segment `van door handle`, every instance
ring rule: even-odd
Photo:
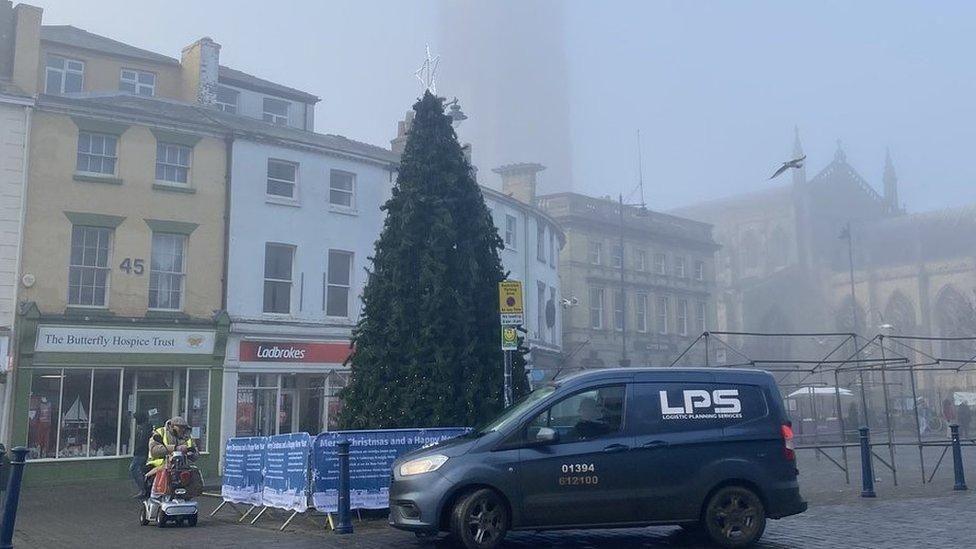
[[[646,442],[642,446],[642,448],[650,449],[667,447],[669,445],[666,441],[660,440],[654,440]]]
[[[611,453],[625,451],[630,449],[630,447],[626,445],[617,443],[619,444],[612,444],[605,447],[603,451],[607,453]]]

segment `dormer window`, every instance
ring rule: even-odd
[[[288,120],[289,102],[277,99],[269,98],[264,98],[263,103],[263,120],[274,124],[284,126],[288,124]]]
[[[134,94],[152,97],[154,94],[156,79],[156,75],[150,72],[125,69],[121,70],[119,89]]]
[[[223,86],[219,86],[216,93],[215,107],[219,110],[233,114],[237,114],[239,94],[237,90]]]
[[[84,71],[84,62],[52,55],[48,55],[46,59],[45,76],[45,93],[58,95],[68,93],[77,93],[83,91]]]

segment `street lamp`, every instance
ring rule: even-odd
[[[853,239],[851,229],[851,223],[849,220],[840,233],[839,238],[843,240],[847,240],[848,245],[849,265],[849,275],[851,298],[852,330],[855,334],[858,326],[857,306],[854,275]],[[855,359],[858,365],[858,372],[861,389],[862,413],[864,420],[864,426],[870,427],[868,417],[864,375],[861,367],[859,347],[856,336],[853,341],[855,352]]]
[[[452,125],[457,125],[468,118],[466,114],[461,109],[458,98],[454,97],[452,101],[448,102],[445,106],[449,107],[448,115],[452,120]]]

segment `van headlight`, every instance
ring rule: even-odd
[[[443,455],[433,455],[412,460],[401,464],[399,468],[401,476],[411,476],[435,471],[441,467],[449,458]]]

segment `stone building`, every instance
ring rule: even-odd
[[[564,228],[567,244],[559,259],[562,289],[563,341],[564,355],[561,368],[567,370],[625,365],[644,366],[667,366],[697,337],[715,325],[715,253],[718,248],[709,224],[627,205],[605,198],[601,199],[573,193],[558,193],[540,197],[538,204]],[[702,360],[705,356],[687,355],[686,363]]]
[[[791,183],[780,183],[761,191],[736,195],[677,209],[674,213],[714,224],[716,240],[723,246],[718,255],[718,327],[723,330],[772,333],[807,332],[855,332],[869,339],[880,332],[924,336],[975,336],[974,293],[976,286],[976,260],[969,236],[976,227],[976,210],[972,205],[908,215],[898,198],[898,180],[890,155],[885,160],[880,193],[849,163],[839,143],[832,161],[809,179],[805,168],[790,171]],[[821,356],[830,351],[821,338],[744,337],[736,340],[751,358],[761,360]],[[929,354],[968,358],[976,354],[971,342],[934,343],[919,340],[911,344]],[[940,391],[932,376],[921,376],[934,392]],[[794,158],[803,154],[798,134],[794,143]],[[854,298],[851,289],[851,250],[853,254]]]

